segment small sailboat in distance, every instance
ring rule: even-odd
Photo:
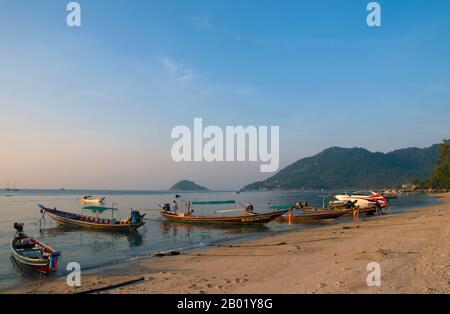
[[[10,185],[10,180],[8,179],[6,183],[5,190],[7,192],[17,192],[21,190],[17,188],[17,185],[15,181],[13,186]]]
[[[11,191],[16,192],[20,191],[21,190],[17,188],[17,185],[15,181],[13,188],[12,187]]]
[[[5,187],[5,191],[7,192],[11,191],[11,188],[9,184],[9,178],[6,182]]]

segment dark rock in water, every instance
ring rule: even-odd
[[[205,187],[201,186],[192,181],[187,180],[184,180],[180,181],[170,188],[170,191],[208,191],[210,190]]]

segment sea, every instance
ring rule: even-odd
[[[273,222],[260,226],[233,227],[194,225],[167,221],[159,215],[159,204],[170,203],[176,198],[174,192],[158,191],[55,190],[22,190],[13,192],[0,190],[0,290],[40,280],[52,280],[52,276],[48,277],[22,270],[12,261],[10,244],[15,232],[13,225],[16,222],[24,223],[24,231],[29,235],[51,246],[62,254],[59,262],[57,276],[65,275],[67,263],[78,262],[82,270],[93,269],[142,257],[151,256],[155,253],[173,250],[185,250],[206,248],[227,242],[292,230],[320,227],[321,223],[290,224]],[[285,191],[243,192],[239,193],[225,191],[194,193],[180,192],[176,202],[182,207],[189,201],[236,200],[236,205],[221,205],[195,206],[195,213],[201,215],[220,215],[217,211],[240,208],[249,201],[253,204],[256,212],[270,211],[269,206],[276,205],[292,205],[299,201],[308,203],[317,207],[321,207],[329,202],[338,191]],[[145,217],[145,225],[136,231],[130,232],[107,232],[65,227],[60,226],[48,216],[43,217],[37,205],[41,204],[47,207],[80,214],[83,206],[79,200],[85,195],[106,196],[105,206],[119,208],[114,214],[117,219],[126,218],[131,209],[139,210]],[[438,199],[425,194],[400,194],[398,198],[391,201],[389,212],[395,213],[419,207],[439,203]],[[348,221],[353,218],[343,217],[331,223],[338,223]],[[111,218],[111,212],[104,212],[104,218]],[[239,212],[227,212],[221,215],[235,215]]]

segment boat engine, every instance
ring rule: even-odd
[[[162,208],[164,212],[170,212],[170,204],[166,203],[167,204],[163,204]]]
[[[253,212],[254,208],[253,204],[249,203],[248,202],[245,206],[245,208],[246,212],[251,213]]]
[[[14,223],[14,227],[16,231],[17,230],[19,232],[23,232],[23,228],[24,224],[22,223]]]

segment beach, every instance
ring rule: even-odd
[[[139,278],[144,278],[137,283],[107,290],[102,293],[223,293],[227,294],[242,293],[450,293],[449,283],[450,273],[450,193],[439,195],[441,203],[404,212],[381,216],[361,217],[359,222],[332,223],[316,228],[275,233],[258,239],[234,242],[207,249],[183,252],[179,255],[137,259],[123,264],[82,272],[81,287],[73,288],[67,286],[65,277],[6,290],[2,293],[75,293],[103,287]],[[368,286],[366,279],[370,272],[366,266],[373,261],[381,266],[381,286]]]

